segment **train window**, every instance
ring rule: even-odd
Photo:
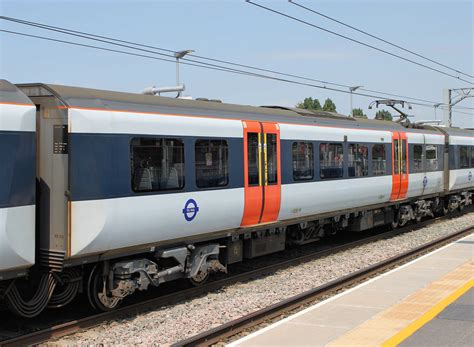
[[[293,177],[294,181],[299,181],[312,180],[314,177],[314,157],[313,144],[308,142],[294,142],[292,146],[293,170]]]
[[[425,163],[426,171],[434,171],[438,170],[438,159],[437,146],[435,145],[426,145],[426,158]]]
[[[397,140],[394,140],[394,146],[393,144],[394,150],[394,155],[393,153],[394,159],[394,174],[399,174],[399,140],[395,139]]]
[[[469,156],[470,158],[469,151],[469,147],[467,146],[460,146],[460,168],[469,168]]]
[[[471,146],[471,162],[470,167],[473,168],[474,168],[474,146]]]
[[[334,143],[320,143],[320,175],[321,179],[326,179],[343,177],[343,148],[342,144]]]
[[[401,170],[403,174],[406,174],[407,172],[407,150],[406,146],[407,142],[406,140],[402,140],[402,150],[401,155],[402,159],[401,160],[402,170]]]
[[[247,137],[248,141],[247,151],[248,157],[248,182],[249,186],[258,186],[260,183],[260,166],[261,156],[260,158],[261,153],[259,149],[259,138],[260,134],[256,133],[248,133]]]
[[[277,134],[265,134],[266,138],[266,144],[267,150],[266,154],[267,166],[267,184],[276,184],[278,179],[277,154]]]
[[[148,138],[134,138],[131,142],[132,189],[136,192],[143,192],[173,190],[183,189],[184,185],[184,145],[182,141],[178,139]]]
[[[414,145],[413,148],[413,167],[411,171],[415,173],[419,172],[423,172],[423,146],[421,145]]]
[[[348,163],[348,172],[350,177],[359,177],[368,176],[368,147],[364,145],[354,144],[349,144]]]
[[[195,146],[195,159],[196,181],[197,187],[201,188],[222,187],[228,185],[229,180],[228,163],[228,145],[226,140],[197,140]]]
[[[386,158],[385,145],[383,144],[377,144],[372,146],[372,171],[374,176],[384,175],[386,172]]]

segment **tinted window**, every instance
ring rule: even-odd
[[[348,172],[350,177],[359,177],[368,176],[368,147],[364,145],[354,144],[349,144],[348,163]]]
[[[471,163],[470,167],[473,168],[474,168],[474,146],[471,146]]]
[[[342,144],[334,143],[320,143],[320,173],[321,179],[325,179],[343,177],[343,148]]]
[[[470,155],[468,146],[460,146],[460,168],[469,168],[470,165],[469,162]]]
[[[437,146],[435,145],[426,145],[426,158],[425,163],[426,171],[434,171],[438,170],[438,155]]]
[[[277,134],[265,134],[266,138],[266,149],[267,171],[267,184],[276,184],[278,179],[277,155]]]
[[[421,145],[414,145],[413,148],[414,149],[413,154],[413,167],[411,171],[415,173],[424,171],[423,170],[423,146]]]
[[[184,186],[184,145],[182,141],[178,139],[148,138],[134,138],[131,143],[132,189],[136,192],[158,191],[182,189]]]
[[[407,142],[406,140],[402,140],[402,148],[401,157],[402,173],[407,173],[407,150],[406,146]]]
[[[314,178],[314,161],[313,144],[308,142],[294,142],[292,147],[293,169],[293,177],[295,181],[299,181],[310,180]]]
[[[202,188],[218,187],[227,186],[229,178],[228,169],[228,145],[226,140],[197,140],[195,146],[195,159],[196,181],[197,187]]]
[[[399,174],[399,140],[394,140],[394,174]]]
[[[260,171],[261,153],[259,150],[259,133],[248,133],[248,146],[247,150],[248,158],[248,184],[251,186],[259,185],[260,181],[260,177],[259,175]]]
[[[384,175],[386,172],[386,158],[385,145],[381,144],[376,144],[378,145],[373,145],[372,150],[372,161],[373,175],[377,176],[380,175]]]

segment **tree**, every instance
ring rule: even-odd
[[[299,108],[311,110],[321,110],[322,108],[320,103],[318,99],[314,99],[311,97],[307,97],[309,98],[305,98],[304,101],[297,104],[296,107]]]
[[[380,110],[376,112],[375,119],[377,120],[381,120],[392,121],[393,119],[391,113],[385,110]]]
[[[336,112],[336,106],[333,101],[329,98],[327,98],[324,103],[323,107],[323,111],[334,112]]]
[[[363,110],[360,108],[356,108],[354,109],[353,110],[353,116],[356,118],[362,118],[366,119],[368,118],[366,114],[364,114]]]

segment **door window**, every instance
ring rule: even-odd
[[[260,134],[256,133],[248,133],[248,149],[247,147],[248,155],[248,182],[249,186],[256,186],[260,185],[260,165],[261,157],[259,146],[259,142]]]
[[[407,173],[407,157],[406,144],[406,140],[402,140],[401,142],[402,144],[401,157],[402,173],[405,174]]]
[[[267,154],[266,160],[267,168],[267,184],[276,184],[278,180],[277,155],[277,134],[265,134],[266,138]]]
[[[394,174],[399,174],[399,140],[397,139],[395,140],[394,141]]]

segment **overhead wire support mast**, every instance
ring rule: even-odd
[[[138,43],[119,39],[106,36],[93,34],[61,27],[53,26],[40,23],[4,16],[0,16],[1,19],[24,25],[30,26],[74,36],[111,44],[120,43],[118,46],[141,50],[138,47],[149,48],[141,51],[161,55],[167,57],[173,57],[177,52],[177,51],[165,48]],[[343,84],[326,81],[287,73],[268,69],[261,68],[249,65],[232,62],[224,60],[211,58],[194,54],[190,54],[191,57],[211,61],[258,71],[270,73],[282,76],[295,78],[307,81],[315,82],[323,84],[346,88],[350,88],[352,86]],[[381,94],[433,104],[438,102],[407,96],[362,88],[359,90],[362,90],[371,93]],[[196,60],[185,58],[183,60],[205,64],[205,63]],[[151,51],[147,49],[159,50],[157,51],[167,52],[168,54]],[[137,47],[132,47],[128,45],[137,46]]]
[[[405,61],[427,69],[453,78],[470,84],[474,84],[474,82],[465,79],[455,75],[448,73],[438,69],[402,56],[385,50],[364,42],[322,27],[304,20],[257,3],[250,0],[244,0],[248,3],[255,6],[265,10],[271,12],[314,28],[328,33],[361,45],[391,56]]]
[[[446,92],[446,102],[448,105],[447,109],[445,109],[445,125],[452,128],[452,108],[464,99],[474,97],[474,88],[459,88],[457,89],[448,89]],[[453,92],[457,94],[456,96],[453,96]]]
[[[305,10],[313,13],[320,16],[344,26],[356,31],[370,37],[387,44],[406,52],[445,68],[465,76],[472,78],[474,78],[474,75],[469,74],[461,71],[459,69],[453,68],[449,66],[432,59],[408,49],[387,40],[363,30],[348,24],[324,14],[315,10],[300,4],[293,0],[288,0],[288,2]]]

